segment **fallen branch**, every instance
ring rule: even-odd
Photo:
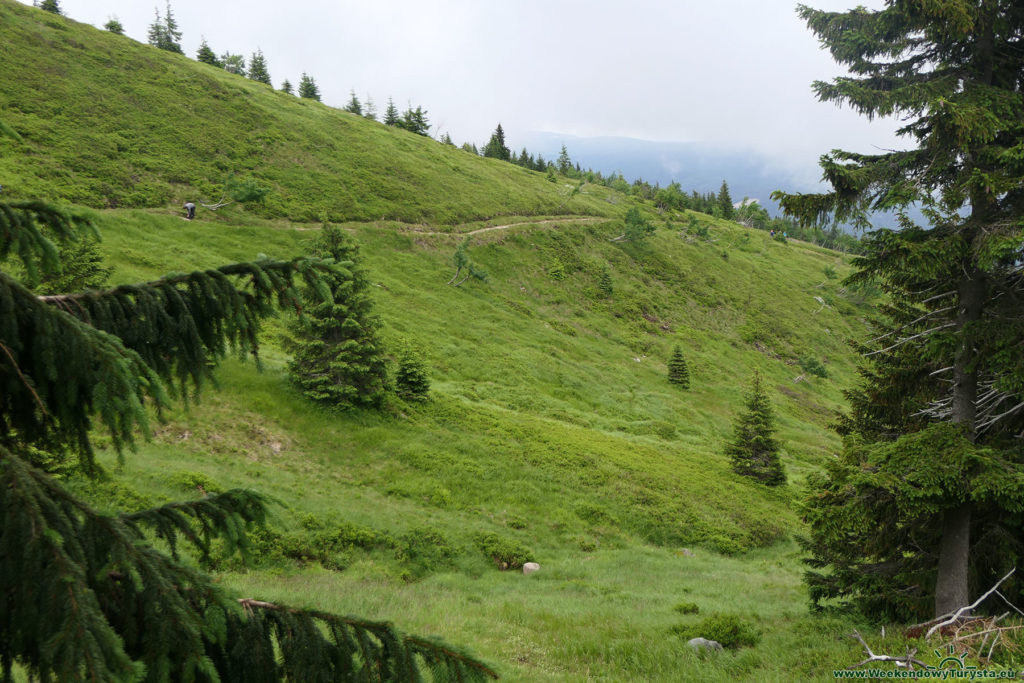
[[[930,638],[935,632],[958,621],[962,615],[974,609],[993,593],[997,591],[998,587],[1010,577],[1014,573],[1016,568],[1013,568],[990,589],[973,603],[930,621],[919,625],[922,627],[929,624],[933,624],[925,634],[926,639]]]
[[[903,656],[875,655],[856,629],[851,636],[854,637],[861,643],[868,655],[868,658],[859,663],[847,668],[852,669],[858,668],[873,662],[893,662],[900,666],[906,667],[912,671],[915,664],[922,668],[926,668],[927,664],[913,657],[918,650],[908,648],[907,654]]]

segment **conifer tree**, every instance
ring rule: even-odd
[[[717,205],[720,211],[721,217],[728,220],[734,220],[736,212],[726,180],[723,180],[721,187],[717,196]]]
[[[419,106],[413,109],[410,104],[399,121],[398,126],[408,131],[425,136],[429,136],[429,123],[426,114],[428,113]]]
[[[399,112],[392,99],[389,96],[387,107],[385,113],[384,123],[389,126],[399,126],[401,119]]]
[[[725,454],[730,458],[733,470],[739,474],[752,478],[768,486],[778,486],[786,483],[786,478],[779,455],[779,445],[774,436],[774,415],[769,398],[764,388],[760,374],[755,372],[750,393],[746,396],[745,411],[735,422],[733,439],[726,447]]]
[[[249,79],[268,85],[272,85],[271,77],[262,50],[259,49],[252,54],[247,75]]]
[[[119,35],[124,35],[124,28],[120,21],[115,17],[111,17],[104,25],[104,29],[112,33]]]
[[[314,79],[304,72],[301,76],[298,88],[298,94],[300,98],[314,99],[315,100],[320,101],[320,93]]]
[[[441,135],[440,142],[445,145],[454,147],[455,145],[449,133],[447,131]]]
[[[372,97],[367,93],[362,115],[369,120],[377,121],[378,115],[375,103]]]
[[[670,383],[680,386],[680,388],[687,389],[690,387],[690,379],[688,366],[684,357],[680,346],[676,344],[668,364],[668,379]]]
[[[55,14],[62,15],[63,13],[59,5],[58,0],[42,0],[38,5],[40,9],[50,12]]]
[[[344,108],[344,110],[354,114],[362,116],[363,112],[362,105],[357,96],[354,90],[350,90],[350,99]]]
[[[246,530],[265,519],[264,499],[243,489],[129,514],[101,514],[82,501],[43,469],[59,460],[62,471],[96,472],[91,437],[102,426],[119,452],[148,426],[147,403],[158,408],[168,406],[168,388],[183,397],[202,386],[214,362],[231,350],[255,352],[258,321],[278,307],[299,306],[296,279],[318,288],[335,268],[315,259],[280,261],[265,259],[97,291],[39,296],[5,272],[0,272],[0,521],[0,678],[11,680],[14,665],[23,669],[29,680],[89,681],[154,680],[238,681],[321,680],[420,680],[419,669],[428,669],[439,678],[480,680],[494,675],[490,669],[454,649],[426,639],[403,636],[390,625],[250,599],[237,600],[179,555],[185,544],[201,558],[209,555],[213,539],[220,538],[228,552],[247,548]],[[29,279],[59,272],[59,253],[50,238],[69,243],[96,230],[87,219],[39,201],[0,202],[0,263],[16,260]]]
[[[1024,311],[1019,264],[1024,256],[1024,167],[1018,151],[1024,146],[1024,62],[1019,55],[1024,16],[1020,3],[1008,0],[975,3],[941,0],[928,3],[888,3],[884,9],[831,13],[800,6],[798,13],[851,75],[813,84],[820,100],[846,104],[868,116],[894,116],[907,122],[899,132],[911,142],[910,149],[866,154],[834,150],[820,162],[833,191],[821,194],[775,194],[786,212],[809,222],[832,219],[868,228],[872,210],[900,211],[916,202],[921,206],[929,227],[919,226],[902,214],[903,230],[873,233],[858,279],[880,283],[895,294],[879,339],[869,344],[872,355],[849,422],[852,440],[842,459],[866,490],[885,491],[887,484],[940,468],[957,476],[928,483],[944,490],[899,518],[891,496],[864,496],[875,504],[854,509],[833,493],[848,480],[840,469],[817,481],[819,495],[806,513],[812,525],[813,566],[831,571],[809,577],[815,597],[846,596],[884,602],[882,596],[919,591],[918,600],[933,598],[932,612],[939,616],[971,603],[971,594],[993,584],[1002,564],[1024,556],[1019,543],[986,555],[983,544],[996,536],[1021,538],[1023,525],[1005,512],[1007,502],[996,482],[1022,477],[1018,441],[1024,430],[1024,374],[1019,341],[1024,333]],[[852,543],[828,549],[830,531],[842,519]],[[873,585],[855,580],[870,573]],[[950,425],[960,438],[952,438],[944,429]],[[934,588],[920,579],[935,576]]]
[[[420,353],[409,344],[405,344],[400,354],[397,372],[395,377],[396,393],[405,400],[418,401],[426,400],[429,390],[430,384],[425,364]]]
[[[510,159],[510,151],[505,142],[504,130],[499,122],[497,127],[487,144],[484,148],[483,153],[484,157],[500,159],[507,161]]]
[[[385,396],[387,381],[386,361],[382,345],[378,337],[379,320],[372,312],[372,302],[369,296],[370,283],[360,263],[358,248],[347,234],[337,227],[325,225],[321,234],[313,243],[311,254],[315,257],[334,260],[340,272],[327,278],[328,297],[318,290],[308,292],[304,316],[292,328],[293,358],[289,364],[290,375],[309,398],[334,407],[345,408],[360,406],[378,407]]]
[[[282,83],[281,87],[281,91],[291,95],[294,94],[293,86],[287,78]]]
[[[609,269],[606,266],[603,270],[598,286],[599,292],[605,297],[611,297],[614,291],[613,282]]]
[[[179,29],[169,2],[167,2],[165,15],[161,16],[159,9],[155,9],[155,21],[149,26],[148,40],[149,44],[163,50],[184,54],[180,42],[182,33]]]
[[[223,63],[219,60],[214,52],[209,46],[204,36],[197,51],[196,57],[197,61],[211,65],[219,68],[223,68]]]
[[[569,175],[573,169],[572,162],[566,147],[563,143],[558,157],[556,163],[559,173],[565,175]]]

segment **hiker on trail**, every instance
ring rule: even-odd
[[[775,233],[776,234],[774,229],[773,229],[770,231],[770,235],[773,239],[775,237]]]
[[[191,202],[187,202],[184,204],[185,214],[185,218],[189,220],[193,219],[195,215],[195,204]]]

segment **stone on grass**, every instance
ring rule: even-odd
[[[701,637],[697,637],[688,641],[688,643],[694,650],[699,652],[702,651],[723,650],[723,646],[718,642],[713,640],[709,640]]]
[[[540,565],[535,562],[528,562],[523,564],[523,574],[526,575],[532,574],[540,569]]]

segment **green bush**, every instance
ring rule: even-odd
[[[533,551],[514,540],[504,539],[491,532],[490,534],[481,534],[476,537],[475,542],[478,548],[501,569],[511,569],[520,568],[527,562],[534,560]]]
[[[709,616],[696,625],[677,625],[671,628],[672,632],[687,640],[699,637],[716,641],[726,648],[753,647],[760,639],[760,633],[744,619],[734,614],[726,613]]]
[[[410,574],[414,579],[431,572],[451,566],[453,560],[455,556],[455,550],[441,533],[429,527],[414,527],[397,539],[395,557],[410,567]]]
[[[171,476],[169,482],[173,487],[185,491],[194,492],[198,491],[207,494],[217,494],[223,492],[223,488],[207,475],[201,472],[185,471],[180,471]]]
[[[677,604],[673,607],[674,611],[684,614],[695,614],[699,613],[699,607],[695,603],[689,602],[683,602]]]
[[[809,356],[803,356],[798,359],[799,365],[804,372],[810,374],[823,378],[828,378],[828,372],[823,363],[817,358]]]

